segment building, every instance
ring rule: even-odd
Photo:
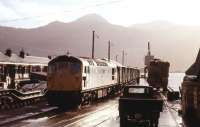
[[[4,87],[5,88],[16,88],[17,83],[21,81],[30,79],[30,73],[33,72],[47,72],[47,66],[50,59],[46,57],[42,57],[25,55],[24,50],[20,51],[19,55],[18,55],[14,53],[9,49],[7,49],[5,53],[0,52],[0,86]]]

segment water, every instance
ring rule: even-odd
[[[175,91],[179,91],[179,87],[180,87],[182,82],[185,75],[185,73],[169,73],[168,82],[168,86],[170,87]],[[140,85],[147,85],[148,87],[148,84],[146,80],[141,79],[140,81]]]
[[[168,82],[168,86],[172,88],[173,90],[178,91],[179,91],[179,87],[180,87],[183,80],[183,78],[185,75],[185,73],[170,73],[169,75]]]

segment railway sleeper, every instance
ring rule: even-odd
[[[4,102],[0,104],[0,110],[6,110],[11,109],[22,108],[22,107],[30,105],[41,101],[45,99],[39,98],[33,98],[31,99],[24,100],[18,101],[8,101],[10,100],[2,101]]]

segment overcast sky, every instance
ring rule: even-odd
[[[69,22],[74,20],[82,16],[87,14],[94,13],[99,14],[111,23],[116,24],[127,26],[138,23],[143,23],[150,22],[158,20],[163,20],[179,24],[194,25],[200,25],[200,0],[0,0],[0,25],[4,26],[25,27],[27,28],[40,26],[56,20],[65,22]]]

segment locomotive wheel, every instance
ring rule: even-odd
[[[92,92],[91,99],[91,101],[93,101],[97,100],[97,93],[96,92]]]
[[[153,120],[150,120],[150,127],[153,127],[154,123]]]
[[[158,127],[158,119],[153,119],[151,120],[150,121],[150,127]]]
[[[158,127],[158,119],[155,119],[154,122],[155,127]]]
[[[88,93],[84,94],[83,95],[82,100],[82,104],[85,105],[89,105],[91,103],[92,99],[92,95]]]

